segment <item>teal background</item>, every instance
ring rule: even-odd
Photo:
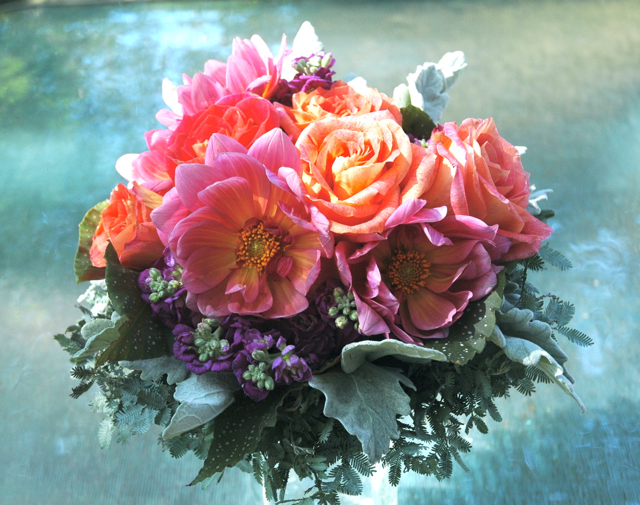
[[[596,344],[587,350],[565,343],[578,392],[589,409],[585,415],[559,389],[543,384],[532,398],[515,395],[499,405],[505,421],[490,424],[490,435],[472,434],[474,449],[465,458],[470,474],[457,467],[448,482],[405,474],[396,496],[399,504],[640,504],[639,342],[640,148],[640,5],[636,0],[532,1],[304,1],[144,3],[0,10],[0,354],[0,504],[261,504],[261,491],[243,474],[233,471],[208,491],[185,487],[199,469],[196,458],[172,459],[157,446],[157,431],[124,445],[100,451],[96,433],[101,417],[86,408],[91,392],[76,401],[70,398],[69,362],[52,336],[77,320],[75,301],[87,286],[74,284],[72,263],[77,243],[77,225],[88,208],[107,197],[120,178],[113,166],[120,155],[145,149],[143,132],[160,127],[153,117],[162,104],[161,80],[201,71],[206,59],[226,59],[233,39],[258,33],[275,49],[284,31],[292,39],[303,20],[311,20],[327,50],[334,52],[338,77],[352,72],[367,79],[369,85],[389,94],[420,63],[437,60],[447,51],[464,50],[469,65],[452,91],[444,120],[461,122],[465,117],[494,117],[501,135],[514,144],[528,146],[523,162],[537,188],[554,188],[549,205],[557,212],[551,244],[571,258],[575,268],[567,273],[549,270],[532,279],[545,292],[555,292],[578,307],[572,325],[590,335]],[[369,489],[362,504],[380,503],[380,495]]]

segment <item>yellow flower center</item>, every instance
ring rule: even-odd
[[[407,294],[415,293],[418,289],[426,286],[426,280],[430,274],[431,263],[425,259],[425,254],[415,251],[404,252],[396,251],[388,268],[388,274],[393,289],[400,290]]]
[[[242,229],[238,234],[236,252],[236,261],[239,266],[245,266],[249,268],[256,268],[261,274],[271,259],[277,252],[281,250],[281,243],[279,238],[266,231],[262,222],[256,225]]]

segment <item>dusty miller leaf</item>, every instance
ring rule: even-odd
[[[391,355],[402,361],[427,363],[432,360],[441,361],[447,361],[446,356],[442,352],[432,349],[406,343],[391,339],[387,339],[382,341],[363,341],[351,343],[344,347],[342,351],[341,362],[342,369],[347,373],[351,373],[361,366],[365,361],[372,362],[382,357]]]
[[[143,360],[129,361],[120,361],[118,365],[133,370],[141,371],[140,378],[143,380],[149,380],[154,381],[162,379],[163,375],[167,374],[167,382],[169,385],[184,381],[189,373],[183,361],[179,360],[173,356],[161,356],[161,357]]]
[[[82,337],[87,340],[83,349],[77,352],[72,359],[77,359],[92,356],[101,351],[109,347],[113,342],[119,338],[119,329],[124,321],[118,314],[114,312],[111,319],[96,318],[84,325],[81,330]]]
[[[574,391],[572,383],[573,379],[564,367],[567,357],[552,336],[552,330],[548,324],[534,319],[532,311],[513,308],[504,313],[500,310],[497,314],[497,322],[490,340],[503,349],[508,358],[528,366],[536,366],[546,374],[549,378],[574,399],[583,412],[587,411],[584,404]]]
[[[181,403],[162,435],[166,440],[192,430],[210,421],[220,414],[234,402],[233,392],[241,389],[234,374],[226,373],[208,373],[201,375],[193,375],[188,379],[178,384],[173,397]]]
[[[377,462],[389,450],[390,440],[399,438],[396,416],[410,415],[410,398],[403,390],[399,383],[415,389],[413,382],[396,370],[377,366],[364,361],[357,370],[349,374],[340,369],[335,368],[323,374],[314,376],[309,383],[310,386],[321,391],[326,397],[324,415],[339,420],[347,431],[358,438],[371,462]]]

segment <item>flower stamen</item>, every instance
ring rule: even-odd
[[[281,250],[282,246],[280,238],[266,231],[262,222],[260,222],[256,225],[244,228],[238,233],[236,252],[236,262],[240,267],[245,266],[249,268],[256,268],[260,274],[263,272],[272,258]]]
[[[403,251],[396,251],[388,268],[388,273],[393,289],[400,290],[407,294],[414,294],[418,289],[426,287],[426,280],[430,274],[431,263],[426,259],[425,254],[415,251],[401,252]]]

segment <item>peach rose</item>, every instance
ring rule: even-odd
[[[475,217],[490,225],[498,225],[498,246],[502,254],[493,260],[509,261],[527,258],[538,251],[543,240],[550,236],[552,229],[534,217],[526,210],[530,194],[529,175],[523,168],[517,149],[502,138],[499,134],[493,120],[465,119],[458,129],[456,123],[448,123],[434,131],[430,140],[427,176],[427,189],[420,198],[426,199],[428,207],[446,205],[450,213]]]
[[[308,93],[300,92],[293,95],[291,108],[277,103],[281,127],[296,141],[302,131],[313,122],[330,117],[341,117],[362,115],[376,111],[389,110],[398,123],[402,125],[402,116],[393,99],[371,88],[364,94],[357,91],[343,81],[336,81],[330,89],[318,88]]]
[[[109,201],[109,205],[101,212],[101,219],[95,233],[90,253],[90,258],[93,265],[97,267],[106,267],[104,256],[108,244],[110,241],[118,255],[121,264],[126,267],[142,270],[149,267],[154,261],[162,256],[164,247],[150,218],[152,208],[147,206],[121,183],[112,191]]]
[[[313,123],[303,131],[296,144],[301,156],[302,166],[301,178],[310,202],[329,219],[331,231],[338,234],[350,234],[353,240],[358,240],[358,235],[384,232],[387,220],[403,201],[417,198],[425,189],[423,173],[426,163],[427,152],[423,147],[412,144],[389,110],[364,115],[340,118],[329,118]]]

